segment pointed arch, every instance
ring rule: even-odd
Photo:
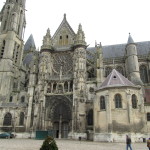
[[[10,96],[9,102],[12,102],[13,100],[13,96]]]
[[[6,43],[4,39],[3,42],[0,55],[0,59],[3,58],[5,47]]]
[[[106,97],[102,96],[100,98],[100,108],[101,110],[105,110],[106,109],[105,98]]]
[[[146,65],[141,65],[140,68],[140,75],[141,79],[143,82],[144,83],[148,83],[148,78],[147,69]]]
[[[66,93],[68,90],[68,83],[67,80],[64,84],[64,89]]]
[[[21,103],[24,103],[25,101],[25,96],[22,96],[21,99]]]
[[[73,91],[73,81],[71,81],[70,84],[70,91]]]
[[[137,97],[134,93],[132,96],[132,108],[136,109],[137,107]]]
[[[20,115],[19,125],[21,126],[22,125],[23,127],[24,123],[24,112],[21,112]]]
[[[88,70],[87,75],[88,73],[88,78],[95,78],[95,72],[94,68],[90,68],[92,69]]]
[[[12,122],[12,116],[9,112],[7,113],[6,113],[4,117],[3,126],[11,126]]]
[[[93,109],[91,109],[88,111],[87,118],[87,124],[90,125],[88,126],[93,125]]]

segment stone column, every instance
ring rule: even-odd
[[[70,90],[70,82],[68,82],[68,93]]]
[[[26,125],[26,131],[29,131],[31,122],[31,118],[32,106],[33,98],[33,94],[34,88],[32,87],[28,89],[29,92],[28,93],[29,97],[28,106],[27,118]]]
[[[131,98],[131,94],[129,93],[127,93],[127,105],[128,117],[129,123],[132,124],[133,123],[132,112],[132,107]]]
[[[59,126],[59,139],[61,139],[61,131],[62,127],[61,129],[62,121],[62,115],[60,115]]]
[[[39,114],[40,112],[39,119],[39,128],[42,129],[42,127],[43,123],[42,125],[43,119],[43,100],[41,100],[40,103],[40,110]]]
[[[51,93],[53,93],[53,84],[55,83],[51,83]]]
[[[111,132],[112,130],[112,122],[111,109],[111,102],[109,98],[109,95],[107,95],[105,96],[106,100],[106,108],[107,118],[108,128],[108,132]]]

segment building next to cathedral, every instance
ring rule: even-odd
[[[25,0],[6,0],[0,14],[0,19],[1,23],[0,30],[0,131],[12,131],[19,133],[41,130],[52,131],[54,138],[68,138],[77,139],[80,137],[91,140],[98,141],[121,141],[128,133],[136,142],[140,138],[148,138],[150,131],[150,41],[135,43],[129,33],[129,35],[127,43],[114,45],[104,46],[96,43],[94,47],[88,47],[85,40],[85,36],[81,24],[79,24],[78,31],[74,32],[67,20],[65,14],[61,23],[53,36],[51,36],[49,28],[43,38],[43,43],[39,52],[36,48],[32,34],[24,45],[23,38],[26,24],[25,15]]]

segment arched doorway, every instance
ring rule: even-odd
[[[53,111],[53,123],[54,137],[57,138],[68,138],[68,134],[70,130],[71,118],[72,115],[70,107],[65,102],[61,102],[54,106]]]

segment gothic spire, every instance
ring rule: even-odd
[[[127,44],[131,44],[132,43],[133,45],[134,42],[130,34],[129,32],[129,35]]]
[[[50,29],[48,27],[46,35],[43,37],[43,46],[42,44],[41,49],[51,49],[52,47],[52,41],[50,33]]]
[[[75,38],[75,45],[77,46],[78,45],[82,45],[86,46],[85,37],[84,31],[82,30],[82,26],[83,25],[79,24],[78,31]]]
[[[97,56],[98,58],[101,53],[102,55],[102,46],[101,41],[98,45],[96,42],[95,46],[97,51]]]
[[[32,33],[25,44],[24,49],[25,50],[27,50],[36,49],[36,48],[34,40]]]

